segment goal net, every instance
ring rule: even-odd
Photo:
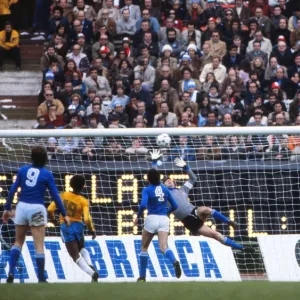
[[[198,178],[196,183],[189,193],[190,201],[196,206],[208,206],[218,210],[239,224],[236,230],[209,218],[205,224],[242,244],[257,248],[257,253],[249,255],[237,251],[233,251],[242,278],[264,279],[265,269],[257,241],[259,235],[290,234],[299,232],[300,223],[299,190],[300,129],[296,127],[252,127],[248,128],[224,127],[224,128],[136,129],[88,130],[6,131],[0,131],[1,142],[0,147],[0,201],[2,210],[9,190],[14,180],[19,167],[30,162],[31,146],[42,145],[47,148],[49,160],[48,167],[53,173],[59,191],[70,191],[70,179],[75,174],[83,174],[86,180],[86,184],[83,195],[90,200],[90,209],[98,236],[110,236],[141,235],[142,225],[134,227],[132,222],[137,210],[143,188],[147,185],[146,174],[151,165],[150,151],[157,148],[155,137],[161,133],[168,133],[172,139],[170,147],[160,148],[164,154],[158,165],[161,172],[175,180],[178,187],[185,183],[187,175],[173,163],[176,157],[181,157],[187,162]],[[170,236],[190,235],[189,231],[183,228],[183,224],[170,215]],[[46,231],[48,236],[60,236],[60,229],[49,223]],[[47,207],[51,200],[47,194]],[[14,203],[19,200],[16,193]]]

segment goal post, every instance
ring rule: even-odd
[[[189,194],[191,202],[196,206],[206,205],[218,210],[239,224],[237,229],[230,228],[212,219],[208,219],[206,224],[238,242],[251,245],[257,249],[257,254],[249,256],[234,250],[234,257],[241,275],[260,279],[265,273],[265,268],[257,242],[257,237],[278,234],[295,234],[300,232],[299,170],[300,152],[300,127],[282,127],[155,128],[151,129],[82,129],[50,130],[0,130],[0,206],[2,211],[9,190],[14,180],[19,167],[30,162],[30,152],[33,145],[42,145],[47,148],[49,160],[47,167],[53,174],[59,191],[70,190],[70,179],[75,174],[81,174],[87,179],[83,195],[90,199],[90,208],[98,236],[116,237],[141,235],[142,225],[133,226],[133,220],[140,202],[142,189],[147,185],[146,174],[151,165],[149,151],[158,148],[154,138],[161,133],[168,133],[172,139],[170,148],[161,148],[164,155],[159,163],[159,169],[163,175],[167,175],[174,179],[179,188],[188,179],[187,175],[174,164],[174,158],[180,156],[184,158],[197,176],[197,181]],[[175,237],[190,236],[189,232],[183,228],[182,223],[170,215],[170,235]],[[49,237],[60,237],[59,228],[49,223],[46,232]],[[47,207],[51,200],[47,194]],[[17,204],[17,193],[13,201]],[[56,253],[52,248],[51,253]]]

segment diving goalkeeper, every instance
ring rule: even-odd
[[[171,194],[179,207],[173,212],[175,217],[181,221],[184,225],[184,227],[190,231],[192,235],[202,235],[206,237],[212,238],[227,246],[247,252],[255,252],[254,248],[244,246],[236,243],[229,238],[224,236],[219,232],[212,229],[204,224],[207,218],[211,216],[215,219],[219,220],[235,228],[238,225],[219,212],[209,207],[204,206],[196,207],[189,202],[188,197],[188,193],[193,187],[197,179],[196,175],[194,173],[182,158],[176,158],[174,161],[177,167],[181,168],[188,174],[189,178],[188,180],[180,189],[176,188],[175,182],[170,178],[166,176],[163,180],[163,184],[170,190]],[[152,167],[157,169],[157,161],[163,154],[158,150],[151,151]]]

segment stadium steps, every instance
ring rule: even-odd
[[[28,40],[23,40],[21,39],[20,51],[21,55],[21,67],[23,71],[39,71],[40,69],[40,58],[42,57],[44,50],[44,45],[39,44],[35,42]],[[5,71],[14,71],[15,69],[15,64],[12,60],[8,59],[7,58],[4,62],[3,69]],[[32,44],[27,44],[27,43],[31,43]],[[2,78],[2,73],[1,76]]]
[[[41,87],[42,77],[42,73],[38,71],[23,71],[19,72],[15,71],[7,71],[1,73],[0,90],[0,97],[7,96],[9,100],[11,96],[34,96],[38,95]]]

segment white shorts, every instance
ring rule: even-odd
[[[18,225],[39,226],[43,226],[47,225],[47,212],[45,206],[41,204],[34,204],[22,202],[18,202],[16,209],[15,218],[15,224]]]
[[[162,232],[169,232],[169,219],[167,216],[159,215],[148,215],[145,220],[144,227],[145,230],[149,232],[154,234],[161,231]]]

